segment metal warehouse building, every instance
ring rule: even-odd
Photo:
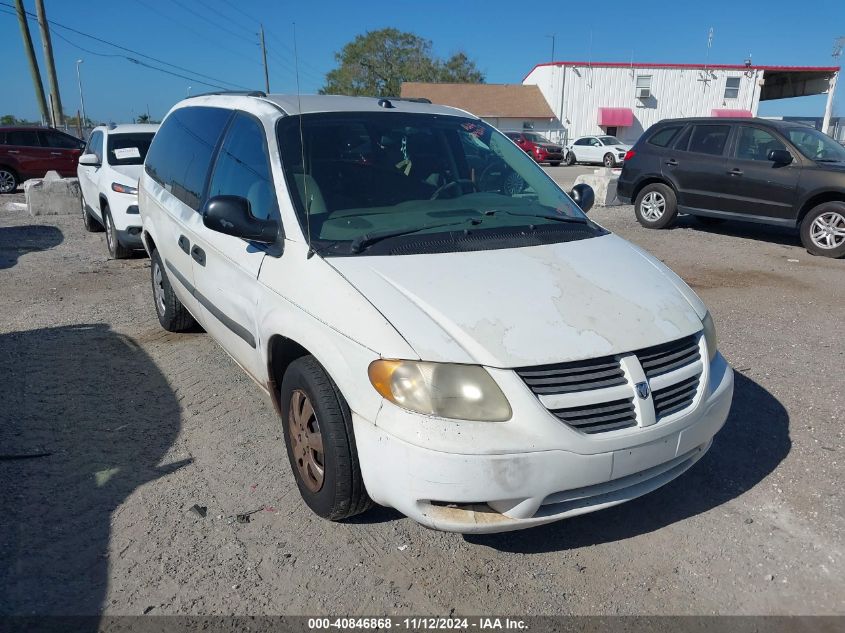
[[[794,67],[774,66],[580,62],[551,62],[536,65],[523,80],[523,85],[537,85],[560,122],[559,141],[566,142],[581,136],[602,133],[614,135],[627,142],[633,142],[651,125],[665,118],[701,116],[756,116],[760,101],[827,93],[828,97],[822,129],[828,131],[833,98],[839,67]]]

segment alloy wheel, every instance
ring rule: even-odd
[[[158,262],[153,262],[153,285],[155,304],[159,315],[164,315],[166,311],[165,296],[164,283],[163,274]]]
[[[813,243],[819,248],[828,250],[837,248],[845,244],[845,216],[835,211],[831,211],[820,214],[813,222],[810,228],[810,236]]]
[[[606,155],[604,159],[604,166],[612,168],[613,167],[615,162],[611,155]]]
[[[14,191],[16,185],[14,175],[7,170],[0,170],[0,193],[9,193]]]
[[[640,205],[640,210],[642,215],[647,221],[654,222],[658,221],[664,214],[666,207],[666,201],[663,195],[656,191],[651,191],[644,196]]]
[[[293,391],[291,397],[288,420],[291,449],[301,480],[311,492],[317,492],[322,488],[325,476],[325,469],[323,439],[313,406],[308,396],[303,390],[298,389]]]

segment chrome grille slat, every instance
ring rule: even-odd
[[[652,395],[655,409],[655,415],[658,421],[662,418],[686,408],[692,403],[697,392],[700,375],[697,375],[663,389],[655,391]]]
[[[629,427],[636,426],[636,419],[633,399],[629,398],[612,402],[553,410],[551,412],[559,419],[571,426],[586,433],[593,433]]]
[[[618,360],[612,357],[605,357],[591,360],[516,369],[518,374],[536,395],[568,393],[598,389],[625,384],[625,378]]]
[[[636,354],[648,379],[674,370],[694,362],[699,358],[700,354],[696,336],[692,335],[676,341],[640,350]]]

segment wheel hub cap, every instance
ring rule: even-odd
[[[813,221],[810,230],[810,235],[813,242],[817,247],[824,249],[833,249],[845,244],[845,216],[838,212],[827,212],[822,214]]]
[[[295,390],[291,397],[288,420],[291,449],[301,480],[310,491],[317,492],[322,488],[325,473],[323,440],[315,413],[309,398],[303,390]]]
[[[10,172],[4,170],[0,172],[0,191],[5,193],[11,191],[14,186],[14,178]]]
[[[644,196],[640,207],[643,217],[652,222],[660,219],[664,213],[666,204],[665,198],[660,193],[654,192],[650,192]]]

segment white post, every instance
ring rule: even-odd
[[[833,98],[834,100],[835,89],[839,73],[835,72],[829,80],[829,86],[826,105],[824,115],[822,126],[822,132],[827,134],[830,125],[830,121],[832,114]]]

